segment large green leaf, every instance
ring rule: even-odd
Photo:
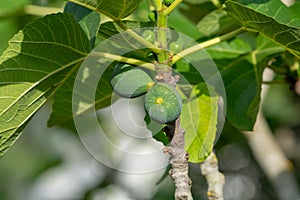
[[[79,63],[83,61],[90,49],[89,41],[84,32],[74,19],[71,14],[60,14],[50,15],[35,21],[27,26],[12,38],[9,42],[9,47],[0,58],[0,156],[3,156],[6,151],[15,141],[19,136],[25,126],[33,115],[44,103],[66,77],[69,72]]]
[[[300,16],[299,10],[300,8],[300,2],[296,2],[291,6],[288,8],[290,9],[297,15],[298,15],[299,18]]]
[[[236,58],[240,56],[248,53],[252,50],[250,45],[245,40],[238,38],[236,38],[230,41],[227,41],[220,43],[217,45],[212,46],[208,48],[207,47],[207,52],[211,58],[216,59],[229,59]]]
[[[176,9],[172,13],[169,17],[168,22],[169,26],[177,31],[178,31],[196,40],[197,39],[201,38],[203,36],[198,30],[195,23],[194,23],[190,20],[183,14]]]
[[[226,9],[229,14],[239,22],[242,26],[254,31],[259,32],[265,35],[274,41],[284,46],[288,50],[299,58],[300,58],[300,17],[287,7],[279,0],[261,1],[263,0],[242,0],[234,1],[230,0],[226,2]]]
[[[260,98],[262,79],[262,75],[263,71],[267,64],[269,58],[278,54],[285,51],[282,47],[276,44],[263,36],[259,36],[256,40],[256,48],[252,51],[247,54],[224,65],[220,64],[219,66],[224,83],[226,91],[227,105],[227,112],[226,116],[230,123],[236,127],[241,130],[252,130],[256,119],[259,107],[260,102]]]
[[[236,38],[230,41],[225,41],[216,45],[210,47],[206,49],[206,51],[210,57],[214,60],[221,60],[226,62],[233,59],[240,57],[241,55],[245,55],[251,52],[252,52],[252,50],[249,44],[245,40],[238,38]],[[191,64],[183,59],[179,60],[176,64],[176,70],[180,72],[181,74],[182,75],[188,79],[190,84],[198,84],[199,82],[199,72],[190,65]],[[196,54],[192,55],[189,55],[188,59],[191,61],[196,61],[203,60],[203,65],[205,65],[205,60],[207,59],[207,55],[205,54]]]
[[[48,126],[61,125],[75,131],[73,120],[74,115],[72,106],[76,106],[76,110],[80,110],[79,114],[83,113],[89,110],[94,108],[97,110],[105,107],[110,105],[111,103],[112,90],[109,80],[110,82],[111,75],[113,71],[113,67],[109,67],[103,74],[98,84],[94,86],[89,84],[85,84],[84,88],[84,92],[83,91],[73,90],[74,84],[77,79],[78,82],[78,76],[76,80],[78,69],[74,70],[70,76],[66,81],[59,89],[56,93],[54,97],[52,111],[50,118],[48,121]],[[91,99],[86,95],[86,103],[84,107],[76,103],[72,105],[73,92],[78,93],[78,95],[85,95],[83,94],[87,90],[95,91],[95,99]],[[97,76],[97,70],[89,70],[90,74],[85,78],[89,78]],[[96,64],[99,69],[103,66]]]
[[[256,42],[252,51],[249,46],[243,43],[240,39],[236,39],[228,43],[216,46],[216,48],[209,52],[217,65],[222,77],[226,91],[227,107],[226,117],[229,122],[240,130],[252,130],[255,123],[260,101],[260,96],[262,80],[262,73],[267,64],[267,61],[272,57],[276,56],[285,50],[284,48],[276,44],[264,36],[260,35],[257,37],[253,36]],[[197,84],[203,80],[199,75],[199,71],[189,66],[184,68],[183,67],[175,68],[192,84]],[[210,67],[211,63],[203,60],[201,64],[203,66]],[[239,46],[245,48],[245,51],[239,51]],[[218,51],[218,48],[226,50],[222,55],[222,51]],[[192,55],[191,58],[194,59],[197,57]],[[253,35],[248,34],[250,38]],[[204,59],[199,56],[198,56],[199,59]],[[229,43],[233,42],[232,45]],[[239,42],[234,42],[236,40]]]
[[[66,6],[65,4],[64,12],[67,12],[73,14],[75,19],[80,25],[85,32],[88,37],[90,41],[90,44],[93,49],[95,42],[95,41],[98,31],[100,27],[100,14],[91,10],[87,8],[71,2],[67,2]]]
[[[187,103],[184,103],[182,107],[181,120],[181,124],[185,131],[185,148],[189,155],[189,161],[194,163],[198,163],[203,161],[209,155],[213,148],[214,143],[217,130],[218,112],[218,96],[210,85],[209,88],[204,84],[198,84],[193,90]]]
[[[239,26],[235,22],[231,17],[227,15],[226,11],[219,9],[213,11],[204,17],[197,25],[198,30],[204,35],[209,37],[215,35],[224,33],[229,32],[237,28]]]
[[[137,9],[142,0],[92,0],[69,0],[67,1],[72,2],[86,7],[90,9],[101,13],[104,14],[109,17],[115,21],[120,20],[128,16],[134,11]]]

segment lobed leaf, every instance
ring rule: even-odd
[[[97,110],[108,106],[111,104],[112,88],[110,84],[110,80],[113,69],[112,67],[109,67],[103,74],[98,84],[94,85],[89,84],[88,81],[83,85],[84,89],[82,91],[74,90],[73,89],[75,81],[79,81],[77,76],[78,68],[71,72],[68,79],[65,81],[56,93],[53,99],[52,113],[48,121],[48,126],[61,125],[74,131],[76,131],[72,118],[76,116],[95,108]],[[81,102],[81,104],[76,102],[72,105],[72,100],[74,91],[78,96],[84,95],[86,101],[85,103]],[[87,68],[90,74],[85,79],[92,79],[93,77],[97,77],[97,71]],[[85,96],[85,92],[88,90],[95,91],[95,99],[88,98],[90,96]],[[101,65],[95,63],[94,69],[96,68],[101,69]],[[72,106],[79,112],[73,114],[73,109]]]
[[[242,0],[234,1],[230,0],[225,3],[227,12],[241,24],[242,26],[254,31],[261,33],[276,42],[285,47],[289,51],[299,58],[300,58],[300,17],[287,7],[279,0],[272,0],[268,1],[256,0],[252,1],[246,0]]]
[[[222,77],[226,92],[227,108],[226,118],[230,123],[240,130],[252,130],[255,123],[260,102],[260,96],[262,81],[262,73],[267,64],[268,59],[278,55],[286,50],[285,49],[264,36],[260,35],[253,38],[257,40],[254,49],[240,39],[235,39],[230,42],[226,42],[212,47],[207,51],[212,57],[217,65]],[[188,80],[190,84],[198,84],[203,81],[197,70],[190,66],[186,67],[179,66],[176,70]],[[203,60],[201,65],[209,68],[211,62],[207,62]],[[191,59],[196,59],[197,55],[191,55]],[[203,59],[200,55],[197,59]],[[223,50],[225,54],[221,54]],[[213,79],[214,74],[212,74]]]
[[[168,22],[169,26],[177,31],[181,32],[183,34],[187,35],[195,40],[200,38],[204,35],[201,33],[200,33],[196,26],[196,24],[194,23],[189,19],[182,13],[179,10],[175,9],[170,16],[169,15]]]
[[[230,123],[236,127],[240,130],[252,130],[255,123],[260,103],[260,99],[262,80],[262,74],[264,69],[267,65],[268,59],[281,53],[285,51],[282,47],[276,44],[267,38],[263,36],[258,36],[256,39],[256,46],[255,50],[251,51],[247,54],[236,59],[224,65],[221,64],[219,65],[224,83],[226,91],[227,105],[227,112],[226,117]]]
[[[242,55],[246,54],[252,51],[251,46],[245,40],[238,38],[236,38],[230,41],[226,41],[210,47],[208,49],[207,47],[207,52],[211,58],[216,59],[228,59],[237,58]]]
[[[0,58],[0,158],[16,140],[30,119],[54,92],[64,79],[68,78],[68,74],[77,64],[82,62],[85,57],[90,50],[89,41],[84,32],[74,19],[72,15],[66,14],[53,14],[37,20],[28,25],[17,34],[10,40],[8,49],[4,52]]]

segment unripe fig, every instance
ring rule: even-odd
[[[169,50],[174,53],[175,53],[175,54],[180,52],[180,50],[181,52],[183,48],[182,45],[176,42],[171,42],[169,45]]]
[[[123,97],[130,98],[136,97],[146,93],[150,87],[154,85],[154,81],[151,78],[146,72],[141,69],[136,68],[127,70],[133,66],[128,65],[124,65],[124,68],[121,68],[121,71],[120,73],[114,76],[111,80],[111,84],[115,92],[119,95]],[[123,72],[122,69],[124,70]]]
[[[153,31],[149,30],[146,30],[142,33],[142,37],[146,40],[151,43],[154,43],[155,39],[155,35]]]
[[[145,107],[151,119],[160,123],[164,124],[175,120],[179,115],[181,111],[182,104],[182,100],[179,94],[175,88],[174,87],[164,83],[158,83],[151,87],[145,96]]]

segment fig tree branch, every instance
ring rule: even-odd
[[[174,181],[175,187],[175,200],[192,200],[191,187],[191,181],[188,175],[188,155],[185,149],[185,145],[184,134],[185,130],[181,127],[180,122],[180,116],[175,120],[176,121],[166,125],[170,128],[170,133],[167,135],[173,135],[169,146],[165,147],[164,152],[169,153],[170,157],[170,163],[172,167],[170,171],[170,175]],[[158,61],[155,65],[156,71],[157,73],[156,78],[158,82],[164,82],[176,88],[176,84],[179,79],[177,76],[173,76],[172,71],[172,67],[169,65],[171,60],[169,53],[164,49],[167,49],[167,22],[168,16],[163,11],[164,6],[162,0],[156,0],[155,5],[157,13],[157,39],[158,47],[162,49],[160,53],[157,55]]]
[[[205,176],[206,179],[208,184],[208,190],[207,195],[209,200],[222,200],[224,199],[223,194],[223,189],[225,184],[225,180],[224,176],[220,171],[219,173],[218,161],[216,156],[213,151],[210,156],[201,164],[200,165],[202,175]]]
[[[185,144],[184,137],[184,129],[181,128],[180,123],[180,118],[178,118],[175,122],[175,126],[174,135],[171,141],[169,146],[164,149],[165,152],[170,154],[170,162],[172,166],[172,168],[170,171],[170,175],[174,181],[175,185],[175,200],[192,200],[191,187],[191,181],[188,175],[188,155],[184,148]]]

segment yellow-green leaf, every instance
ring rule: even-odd
[[[213,148],[214,143],[217,130],[218,112],[218,96],[211,86],[207,86],[204,84],[200,84],[195,86],[189,98],[187,103],[184,103],[182,107],[181,120],[181,124],[185,131],[185,148],[189,155],[189,161],[195,163],[201,162],[209,155]]]

